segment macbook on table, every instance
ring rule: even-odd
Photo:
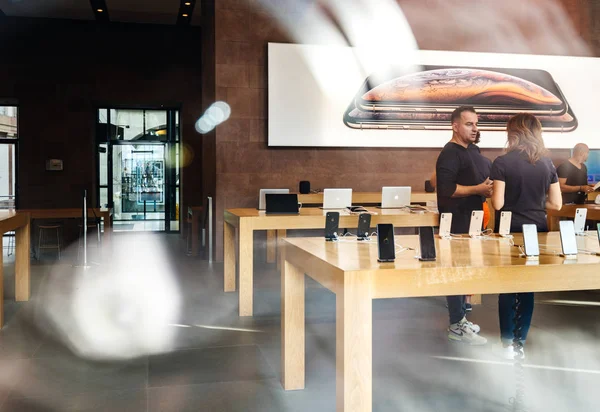
[[[259,204],[258,209],[261,210],[265,210],[266,208],[266,204],[265,195],[268,193],[274,193],[287,194],[289,193],[289,189],[260,189],[259,194]]]
[[[411,187],[410,186],[406,187],[382,187],[382,197],[381,208],[385,209],[388,208],[401,208],[410,206],[411,200]]]
[[[324,189],[323,200],[323,209],[344,209],[352,205],[352,189]]]
[[[297,194],[265,193],[266,207],[266,214],[299,214],[299,209],[298,198]]]

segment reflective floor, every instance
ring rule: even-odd
[[[306,305],[306,390],[285,392],[280,383],[280,280],[274,265],[264,263],[264,247],[256,246],[254,318],[237,317],[237,293],[222,293],[223,266],[185,255],[185,245],[178,235],[150,235],[151,240],[136,240],[137,249],[119,253],[133,237],[116,234],[114,260],[124,259],[117,270],[106,256],[91,257],[101,265],[86,273],[71,267],[68,250],[59,264],[51,258],[32,263],[32,301],[14,303],[14,256],[4,258],[5,326],[0,332],[0,411],[275,411],[335,411],[335,296],[313,281],[307,280]],[[518,376],[513,366],[492,354],[491,345],[471,347],[446,341],[447,311],[444,298],[376,300],[373,305],[373,411],[512,411],[518,377],[527,411],[598,411],[596,392],[600,384],[600,306],[578,306],[578,302],[600,302],[598,291],[554,294],[538,294],[523,372]],[[470,319],[482,326],[482,334],[495,343],[498,337],[496,296],[485,296],[483,305],[475,307]],[[137,272],[145,260],[165,261],[155,273]],[[144,259],[144,249],[153,254]]]

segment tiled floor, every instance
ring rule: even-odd
[[[264,263],[264,248],[256,247],[254,318],[237,317],[237,293],[222,293],[222,265],[187,256],[178,235],[151,235],[143,236],[115,235],[115,255],[110,259],[102,255],[100,265],[85,273],[72,268],[68,260],[32,262],[32,301],[24,303],[14,303],[14,258],[5,256],[5,327],[0,332],[0,412],[57,411],[275,411],[319,412],[335,410],[335,296],[307,279],[306,390],[285,392],[280,385],[280,281],[275,266]],[[492,355],[491,346],[469,347],[448,342],[445,335],[447,312],[443,298],[378,300],[374,302],[373,361],[373,411],[508,411],[515,393],[515,368]],[[600,372],[600,307],[564,306],[547,302],[558,295],[538,294],[522,379],[527,411],[596,411]],[[476,306],[470,318],[482,326],[482,334],[494,341],[498,337],[496,297],[485,296],[483,306]],[[560,299],[600,301],[597,292],[559,293]],[[147,356],[147,350],[166,347],[159,339],[171,333],[175,335],[166,352]],[[82,353],[103,354],[103,360],[90,360],[87,355],[75,356],[69,346]],[[176,289],[160,275],[174,278]],[[137,354],[130,359],[119,359],[128,353]]]

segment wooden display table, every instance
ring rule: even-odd
[[[253,231],[258,230],[277,230],[280,241],[284,238],[288,229],[317,229],[325,227],[325,216],[327,211],[317,208],[301,208],[299,215],[272,215],[249,207],[239,209],[229,209],[224,212],[224,292],[231,292],[236,290],[236,256],[235,231],[238,230],[239,276],[239,316],[252,316],[253,312]],[[375,213],[371,219],[371,227],[375,227],[379,223],[390,223],[397,227],[439,226],[439,215],[433,212],[419,213],[411,213],[402,209],[368,209]],[[344,228],[358,227],[358,215],[342,211],[340,215],[339,227]]]
[[[52,219],[75,218],[82,218],[82,208],[58,208],[54,209],[19,209],[19,212],[24,212],[30,214],[31,219]],[[112,222],[113,208],[88,208],[88,219],[96,217],[103,219],[104,224],[103,247],[108,247],[112,238],[113,228]]]
[[[591,220],[600,221],[600,205],[594,204],[587,204],[579,205],[572,204],[568,205],[563,205],[560,211],[555,211],[547,210],[547,217],[548,227],[550,231],[559,231],[559,222],[561,217],[574,218],[577,208],[587,208],[587,220]]]
[[[28,301],[30,296],[30,214],[19,211],[0,211],[0,235],[10,231],[15,231],[15,301]],[[0,238],[0,329],[4,324],[4,302],[3,279],[3,255],[2,238]]]
[[[414,250],[398,254],[395,262],[382,264],[377,262],[377,245],[373,243],[328,242],[320,238],[295,238],[284,240],[284,260],[282,274],[282,312],[281,316],[282,350],[282,383],[285,390],[303,389],[305,380],[305,273],[336,295],[336,399],[338,412],[368,412],[372,410],[372,299],[499,293],[600,289],[600,255],[579,255],[577,260],[566,261],[558,255],[541,255],[539,261],[530,262],[519,256],[519,250],[505,239],[493,240],[436,240],[438,259],[434,262],[421,262],[414,258]],[[539,234],[540,244],[560,247],[559,233]],[[579,239],[581,248],[599,251],[597,236],[593,235]],[[418,236],[396,236],[396,245],[418,247]],[[522,244],[522,238],[515,235],[515,244]]]

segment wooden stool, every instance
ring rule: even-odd
[[[39,229],[38,236],[38,248],[37,259],[40,260],[41,250],[44,249],[56,249],[58,254],[59,261],[61,257],[60,234],[61,224],[47,224],[45,225],[39,225],[38,228]],[[45,242],[51,239],[51,231],[54,230],[56,235],[56,244],[46,244]]]

